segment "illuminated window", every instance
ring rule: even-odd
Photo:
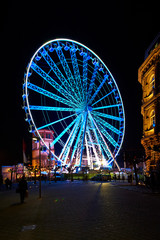
[[[151,123],[150,127],[151,125],[151,128],[155,127],[155,111],[153,109],[150,116]]]
[[[150,91],[152,92],[155,88],[155,76],[153,74],[150,79]]]

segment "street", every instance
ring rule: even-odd
[[[42,198],[38,200],[38,182],[36,186],[32,183],[29,184],[29,195],[24,204],[20,204],[20,196],[16,193],[15,189],[2,191],[0,193],[0,240],[54,240],[68,240],[72,239],[77,240],[86,240],[90,239],[95,240],[107,239],[112,240],[143,240],[159,239],[160,233],[159,221],[160,217],[160,210],[159,205],[160,199],[160,195],[142,191],[134,191],[131,186],[126,186],[119,183],[109,182],[101,183],[99,182],[67,181],[54,183],[42,182]]]

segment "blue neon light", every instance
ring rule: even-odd
[[[28,65],[23,86],[23,107],[25,111],[25,120],[29,122],[31,132],[37,132],[40,138],[41,136],[39,131],[46,128],[53,130],[55,135],[51,147],[55,144],[55,153],[56,147],[61,149],[60,154],[58,156],[53,153],[55,160],[69,166],[83,166],[86,157],[83,154],[87,154],[87,160],[90,167],[94,166],[93,161],[97,163],[95,165],[99,167],[103,165],[110,167],[113,161],[118,165],[115,159],[121,147],[123,141],[125,129],[125,119],[123,103],[117,84],[109,70],[103,62],[94,52],[84,45],[69,39],[55,39],[44,44],[36,51]],[[42,116],[41,123],[38,120],[38,116]]]

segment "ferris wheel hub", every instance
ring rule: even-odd
[[[87,110],[91,112],[93,110],[92,106],[87,106]]]

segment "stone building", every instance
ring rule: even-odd
[[[143,117],[143,134],[141,142],[145,150],[146,158],[146,169],[148,173],[153,170],[160,170],[160,33],[146,51],[145,55],[145,59],[138,71],[138,80],[142,86],[142,100],[141,113]]]
[[[39,142],[34,140],[34,136],[33,134],[32,147],[32,166],[34,167],[39,166]],[[39,130],[39,132],[45,143],[48,147],[49,149],[49,144],[51,144],[53,142],[54,138],[54,132],[46,129],[42,129],[44,130]],[[48,151],[41,151],[41,167],[46,169],[48,168],[50,163],[49,164]],[[54,153],[54,145],[50,148],[53,153]],[[40,147],[43,147],[44,144],[41,141],[40,143]]]

